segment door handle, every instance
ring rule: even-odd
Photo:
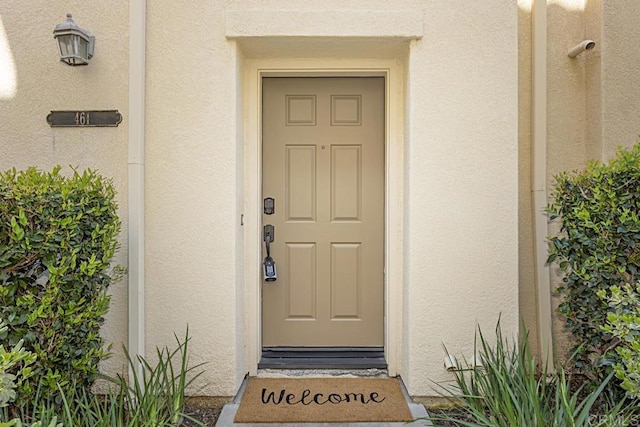
[[[266,256],[263,262],[263,274],[265,282],[273,282],[277,280],[277,274],[275,261],[273,259],[270,255],[270,245],[275,239],[275,234],[273,225],[268,224],[263,227],[263,239],[265,243],[266,247]]]

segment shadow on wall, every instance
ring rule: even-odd
[[[537,246],[547,244],[536,239],[534,217],[540,208],[534,201],[532,189],[546,186],[547,196],[553,189],[553,176],[561,171],[583,168],[590,153],[598,151],[597,147],[601,142],[600,101],[599,97],[602,6],[597,2],[586,0],[546,0],[547,54],[546,74],[547,78],[546,123],[546,161],[538,166],[534,166],[533,153],[536,148],[533,143],[532,98],[533,66],[532,59],[532,0],[518,0],[519,12],[519,236],[519,290],[520,312],[530,331],[529,337],[534,353],[540,352],[538,334],[545,332],[537,329],[541,323],[537,307],[540,302],[536,277],[535,255]],[[555,311],[561,300],[555,289],[562,284],[562,277],[555,265],[550,265],[551,288],[552,332],[559,363],[565,360],[573,338],[565,328],[565,320]],[[567,56],[569,50],[585,39],[593,39],[597,44],[594,49],[573,59]],[[534,167],[543,167],[546,182],[534,184],[533,179]],[[558,232],[557,225],[551,224],[546,235],[553,235]]]
[[[567,56],[570,50],[585,39],[592,39],[599,42],[601,35],[599,29],[593,27],[601,16],[589,17],[597,7],[587,10],[585,0],[558,0],[549,2],[547,14],[547,80],[548,86],[547,115],[547,197],[552,193],[554,184],[553,177],[562,171],[580,169],[585,167],[591,139],[600,133],[599,108],[599,99],[592,91],[593,85],[599,83],[588,78],[593,75],[592,61],[595,54],[599,55],[599,46],[587,53],[574,58]],[[569,358],[574,339],[565,324],[566,319],[556,311],[563,298],[555,290],[562,285],[563,275],[556,264],[551,264],[550,268],[553,312],[552,329],[555,352],[558,362],[563,363]],[[550,223],[548,235],[556,235],[559,231],[559,223]]]

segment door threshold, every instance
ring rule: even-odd
[[[387,365],[382,347],[264,347],[262,353],[262,357],[257,369],[342,369],[346,370],[359,369],[386,369]]]

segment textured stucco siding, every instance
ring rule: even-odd
[[[602,1],[602,10],[601,71],[602,78],[601,97],[602,111],[601,115],[602,125],[602,159],[609,159],[614,156],[618,146],[629,147],[640,140],[640,47],[637,43],[640,39],[640,2],[629,0],[619,0],[617,1]]]
[[[443,343],[454,353],[470,357],[477,324],[490,334],[500,316],[505,335],[514,336],[518,329],[518,136],[518,6],[516,0],[488,0],[465,2],[415,0],[387,1],[300,0],[293,5],[279,0],[193,0],[187,7],[166,1],[148,1],[146,29],[145,263],[146,353],[183,335],[187,325],[191,334],[191,364],[205,362],[204,373],[189,393],[196,395],[234,395],[247,370],[247,284],[243,283],[245,230],[240,224],[245,204],[244,60],[259,57],[304,57],[306,47],[318,48],[315,57],[382,57],[402,61],[405,75],[404,112],[404,282],[387,284],[403,291],[402,329],[395,334],[401,352],[398,370],[413,395],[434,395],[433,382],[451,378],[443,369]],[[17,69],[17,94],[0,100],[0,168],[35,164],[48,169],[55,163],[94,167],[115,180],[124,230],[118,263],[127,263],[127,211],[128,3],[42,1],[25,3],[11,0],[0,4],[0,16]],[[70,11],[79,25],[92,31],[97,39],[95,56],[87,67],[74,68],[59,64],[51,30]],[[51,129],[44,120],[51,109],[114,109],[120,110],[126,120],[116,129]],[[275,18],[267,23],[271,32],[262,52],[258,40],[244,51],[237,41],[228,39],[226,16],[260,16],[262,11]],[[116,286],[104,336],[118,348],[127,340],[126,281]],[[397,16],[415,15],[405,29],[409,35],[423,32],[422,39],[408,43],[389,25],[372,25],[380,11],[398,11]],[[352,31],[333,37],[331,15],[340,16],[340,29],[353,25]],[[110,372],[123,368],[122,358],[117,356],[104,368]],[[293,36],[315,38],[296,45],[278,41]],[[292,13],[311,24],[303,27],[284,18]],[[308,22],[320,6],[327,22]],[[29,48],[22,43],[25,37],[33,39]],[[371,21],[349,17],[371,16]],[[358,49],[359,36],[366,49]],[[379,43],[388,34],[393,40]],[[245,25],[246,31],[262,31]]]
[[[514,1],[486,1],[472,7],[461,5],[454,7],[448,2],[404,2],[392,5],[399,10],[413,10],[424,16],[425,39],[411,45],[408,77],[410,81],[407,171],[409,236],[405,250],[408,274],[403,285],[406,302],[406,354],[399,369],[413,394],[433,394],[430,380],[444,378],[442,342],[455,351],[469,353],[476,323],[492,329],[500,314],[507,333],[517,331],[517,10]],[[188,323],[195,337],[193,361],[210,361],[198,389],[198,394],[233,394],[247,367],[233,361],[242,358],[244,338],[236,320],[245,317],[244,304],[235,297],[243,295],[243,283],[236,266],[242,256],[236,234],[241,214],[233,203],[242,191],[238,145],[237,108],[239,101],[237,66],[242,54],[222,35],[224,11],[236,17],[249,10],[273,11],[274,18],[262,27],[246,30],[264,36],[299,36],[301,31],[284,18],[286,14],[317,9],[315,2],[299,2],[289,11],[280,4],[247,1],[222,4],[196,1],[190,9],[170,10],[159,4],[151,4],[148,11],[147,174],[147,345],[158,342],[180,323]],[[324,10],[364,12],[391,7],[385,2],[323,3]],[[353,21],[353,34],[371,37],[370,23]],[[307,36],[330,36],[316,32],[330,27],[317,23]],[[176,37],[195,42],[171,44]],[[337,48],[327,48],[327,54],[339,55]],[[284,42],[281,56],[291,56]],[[161,52],[152,46],[169,46]]]
[[[408,106],[409,147],[406,166],[408,170],[407,239],[406,316],[408,348],[405,378],[412,394],[433,394],[431,381],[442,381],[448,377],[443,370],[443,344],[454,354],[472,358],[474,333],[479,324],[490,338],[500,315],[505,336],[514,336],[518,327],[518,288],[517,189],[518,175],[517,6],[515,2],[431,3],[425,15],[425,37],[413,45],[410,53],[408,83],[410,88]]]
[[[242,374],[234,363],[239,354],[236,342],[244,339],[237,335],[236,320],[243,317],[242,302],[235,299],[240,284],[235,265],[240,262],[237,235],[240,219],[236,201],[240,194],[237,181],[239,148],[237,144],[236,112],[238,79],[235,47],[224,38],[224,10],[216,2],[196,1],[185,7],[176,8],[165,2],[148,2],[147,15],[146,205],[146,332],[147,352],[156,344],[169,341],[173,332],[184,331],[188,324],[192,340],[191,363],[206,362],[205,371],[192,393],[202,395],[233,395]]]

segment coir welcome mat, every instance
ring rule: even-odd
[[[250,378],[241,399],[241,403],[234,419],[234,423],[247,423],[364,422],[405,422],[413,420],[405,398],[397,379],[393,378],[324,378]]]

